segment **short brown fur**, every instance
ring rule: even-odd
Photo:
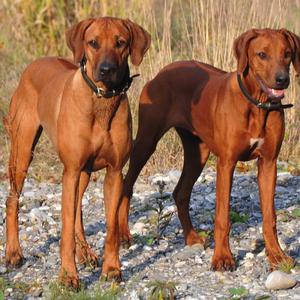
[[[247,100],[242,93],[237,82],[237,73],[241,74],[243,82],[251,96],[262,102],[269,101],[267,94],[263,91],[261,83],[269,88],[282,89],[287,88],[289,80],[289,69],[291,62],[297,72],[300,73],[300,50],[299,37],[286,30],[254,29],[246,32],[234,41],[234,47],[238,68],[237,72],[228,73],[208,65],[194,61],[183,61],[170,64],[161,70],[155,78],[146,84],[140,98],[138,131],[131,156],[129,169],[124,182],[124,189],[119,218],[121,239],[126,243],[130,241],[127,217],[134,183],[141,170],[155,149],[158,142],[165,132],[174,126],[181,139],[184,150],[184,165],[181,177],[173,194],[177,205],[179,218],[182,225],[186,244],[204,243],[204,239],[199,236],[192,225],[189,213],[189,204],[191,191],[207,160],[211,151],[217,156],[217,173],[215,229],[215,248],[211,267],[216,270],[235,270],[235,263],[229,245],[230,220],[229,215],[229,203],[233,174],[237,161],[246,161],[258,158],[258,179],[263,221],[263,231],[268,257],[273,268],[284,260],[292,261],[283,252],[278,242],[276,227],[276,217],[274,205],[274,196],[276,180],[276,162],[284,135],[284,113],[282,109],[268,112],[258,108]],[[282,74],[285,81],[284,86],[279,81]],[[265,52],[265,56],[259,52]]]
[[[64,166],[63,178],[62,207],[61,267],[60,278],[65,284],[78,287],[78,276],[75,261],[75,253],[79,262],[89,262],[97,265],[98,259],[86,242],[82,221],[81,200],[89,182],[91,171],[107,168],[104,183],[104,197],[107,231],[103,261],[102,274],[109,278],[113,277],[120,278],[118,220],[117,216],[119,202],[123,184],[122,169],[128,158],[131,147],[131,116],[126,93],[109,99],[97,98],[84,80],[78,66],[68,60],[56,57],[40,58],[29,65],[22,75],[19,85],[12,98],[8,114],[4,122],[11,138],[11,147],[9,165],[10,192],[6,203],[7,211],[6,246],[6,262],[14,266],[19,265],[23,258],[18,235],[18,201],[32,156],[34,148],[42,131],[46,132],[53,144]],[[73,53],[75,63],[79,62],[85,54],[87,61],[86,66],[87,74],[97,86],[105,90],[118,86],[128,72],[128,57],[130,56],[133,64],[139,65],[150,44],[150,36],[144,29],[129,20],[105,17],[105,18],[84,20],[69,30],[66,35],[68,45]],[[103,63],[112,65],[114,69],[106,76],[100,68]],[[97,47],[90,46],[95,39]]]

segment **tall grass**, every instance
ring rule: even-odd
[[[39,56],[50,55],[71,55],[66,46],[64,35],[66,28],[89,15],[99,17],[107,15],[128,18],[144,27],[152,34],[152,45],[142,65],[137,70],[132,66],[132,73],[139,71],[142,76],[135,81],[129,93],[133,115],[135,132],[137,121],[137,106],[139,94],[144,84],[150,79],[164,66],[172,61],[186,59],[196,59],[226,70],[231,71],[236,68],[236,63],[232,49],[233,40],[243,32],[251,28],[286,28],[300,35],[300,0],[294,0],[156,0],[100,0],[55,0],[20,0],[16,1],[2,0],[0,7],[1,28],[0,35],[0,56],[2,67],[9,68],[14,72],[13,80],[6,72],[1,72],[0,102],[6,107],[13,89],[17,83],[17,78],[24,65],[23,61],[27,62]],[[299,162],[299,129],[300,122],[298,110],[299,106],[295,101],[299,95],[299,89],[293,79],[285,101],[295,103],[295,108],[286,112],[286,134],[280,157],[283,160],[293,160],[297,165]],[[182,154],[180,143],[174,132],[169,132],[164,138],[159,145],[157,150],[148,164],[148,171],[158,171],[168,168],[176,168],[180,167]],[[11,51],[19,53],[22,59],[11,59]],[[2,58],[4,52],[6,56],[5,62]]]

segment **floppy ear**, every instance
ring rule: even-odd
[[[292,49],[292,62],[295,69],[297,73],[297,77],[298,76],[300,75],[300,37],[295,34],[285,29],[281,29],[280,31],[284,34],[289,42]]]
[[[236,39],[235,39],[233,47],[234,49],[234,53],[237,60],[238,68],[237,66],[238,72],[239,74],[243,74],[243,73],[246,69],[248,65],[248,49],[250,41],[258,35],[257,30],[253,29],[242,34]]]
[[[70,28],[66,33],[66,38],[67,44],[69,48],[73,53],[75,63],[79,63],[81,60],[84,54],[84,47],[83,43],[84,37],[84,33],[94,20],[94,19],[90,18],[82,21]]]
[[[131,62],[135,65],[139,65],[142,61],[143,57],[148,49],[149,49],[151,41],[151,37],[149,33],[141,27],[138,25],[127,19],[126,21],[126,25],[129,30],[131,35],[130,50]]]

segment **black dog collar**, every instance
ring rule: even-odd
[[[270,111],[273,110],[285,109],[293,107],[293,104],[283,104],[279,102],[266,102],[262,103],[255,99],[250,96],[246,88],[243,84],[241,79],[241,75],[239,74],[237,74],[237,78],[239,86],[242,92],[246,99],[257,107],[262,109]]]
[[[112,97],[125,94],[126,92],[130,87],[134,78],[140,75],[141,74],[136,74],[128,78],[118,89],[107,91],[105,91],[101,88],[97,87],[94,83],[88,76],[86,72],[86,59],[84,55],[80,63],[81,73],[83,77],[83,78],[87,84],[95,94],[98,98],[112,98]]]

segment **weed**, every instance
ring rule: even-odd
[[[48,300],[117,300],[119,294],[122,290],[113,282],[110,287],[110,288],[103,290],[99,288],[94,290],[89,291],[82,288],[78,292],[70,288],[68,288],[58,282],[52,282],[48,287],[46,298]]]
[[[300,218],[300,208],[295,208],[291,213],[291,215],[295,218]]]
[[[176,289],[176,285],[174,282],[170,281],[164,281],[156,280],[154,281],[149,283],[148,286],[149,287],[151,288],[150,298],[148,299],[153,300],[174,300]]]
[[[170,199],[170,195],[164,193],[164,189],[166,184],[163,180],[159,180],[154,182],[158,187],[159,195],[150,200],[152,204],[154,200],[154,205],[147,204],[147,210],[151,210],[155,212],[155,216],[151,218],[152,222],[153,224],[154,222],[154,229],[152,233],[146,238],[146,244],[150,245],[158,243],[164,232],[170,223],[173,215],[174,215],[174,211],[173,210],[166,212],[164,210],[165,205],[168,200]]]
[[[231,210],[230,213],[230,218],[232,223],[246,223],[248,220],[249,219],[249,215],[247,214],[241,213]]]
[[[287,273],[291,273],[291,269],[292,270],[294,266],[294,262],[290,260],[285,260],[281,261],[278,265],[278,269],[283,272]]]
[[[245,299],[249,294],[248,290],[244,287],[239,287],[237,288],[231,288],[229,289],[230,297],[229,299],[234,299],[236,300]]]
[[[254,300],[268,300],[273,298],[269,295],[261,295],[257,297],[256,296]]]
[[[4,300],[4,294],[7,284],[5,280],[1,275],[0,278],[0,300]]]

